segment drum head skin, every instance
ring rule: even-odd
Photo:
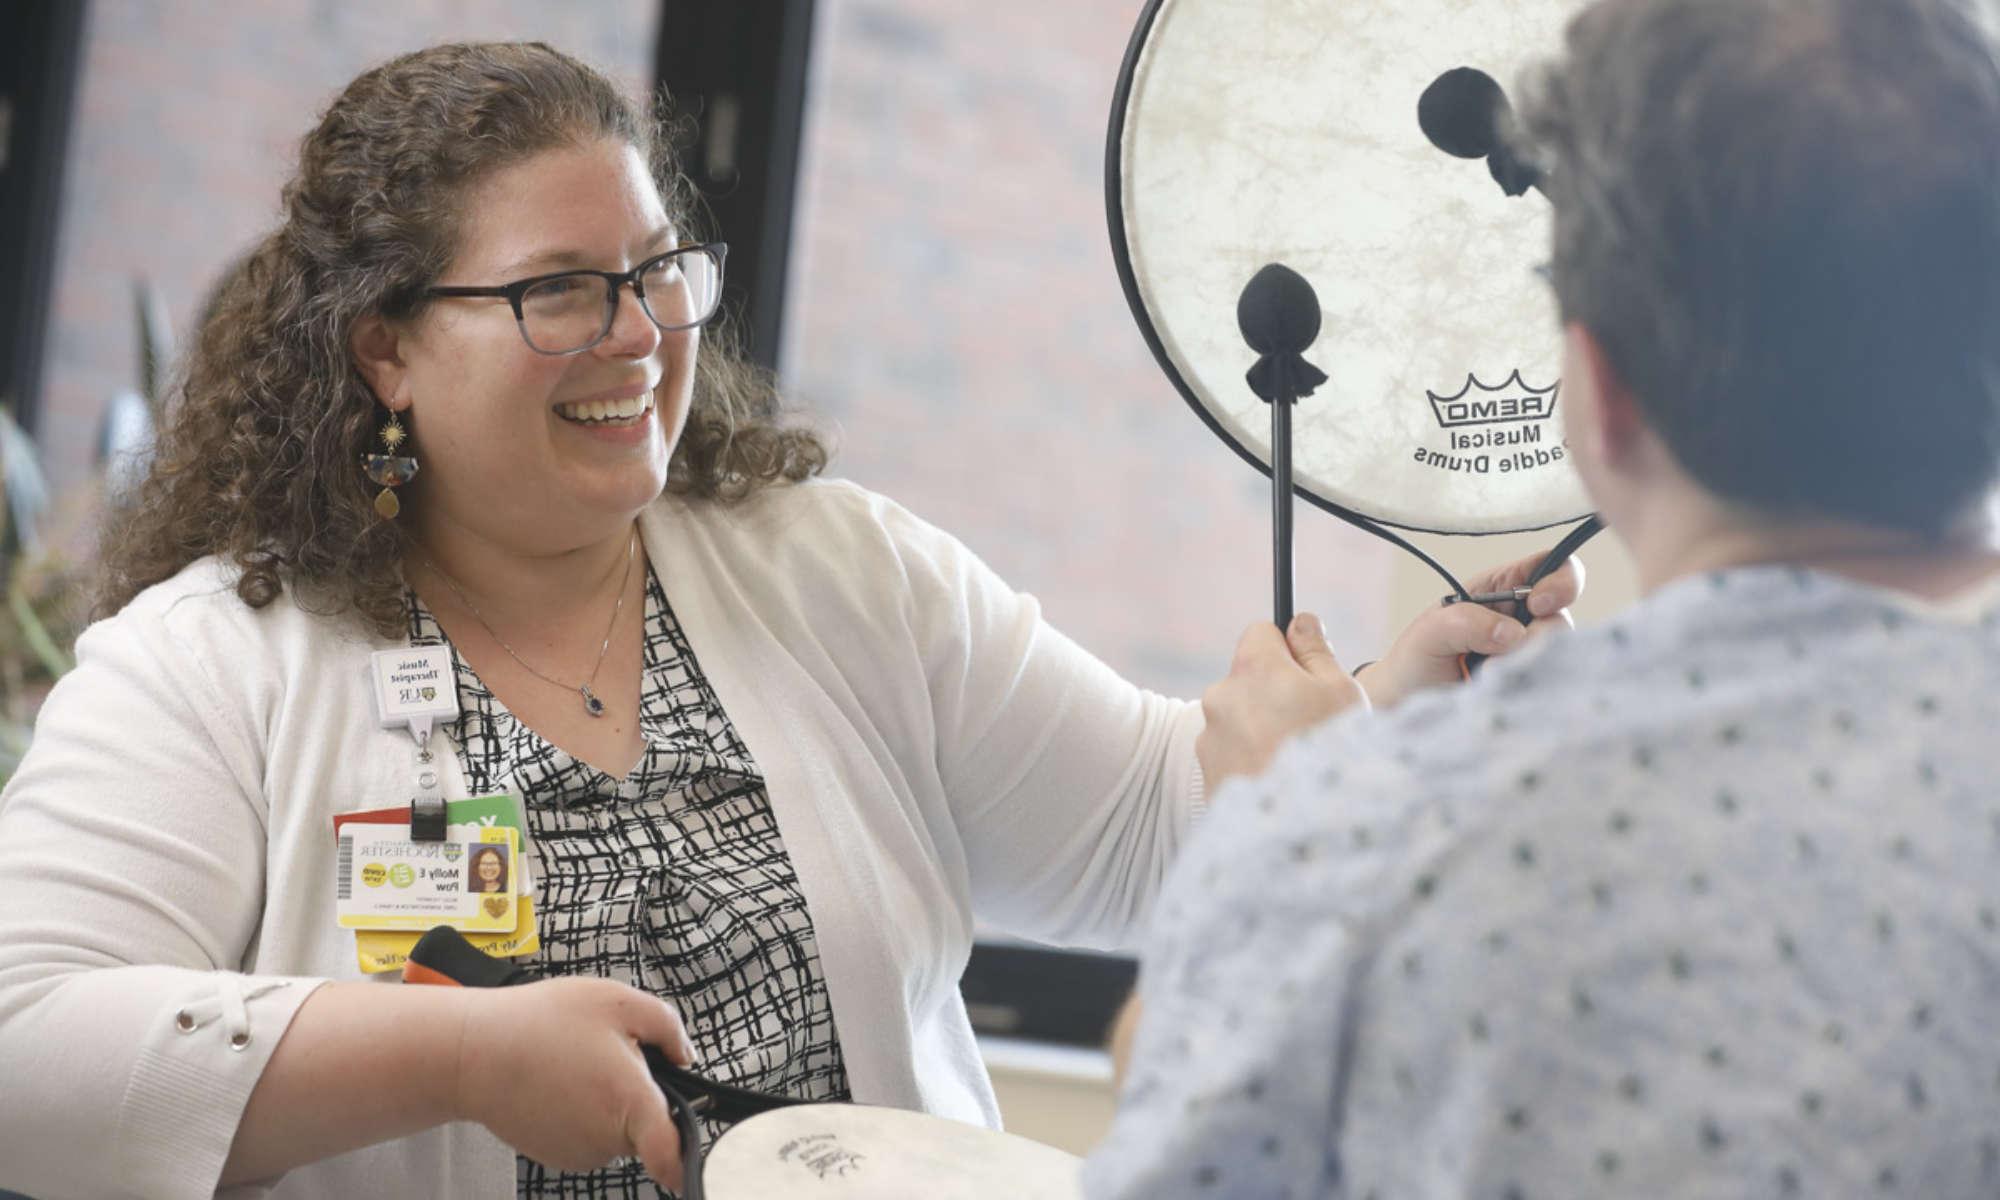
[[[1107,203],[1114,253],[1139,327],[1181,394],[1230,446],[1269,473],[1270,412],[1243,381],[1255,358],[1238,329],[1235,307],[1243,287],[1262,265],[1280,261],[1307,278],[1322,304],[1323,331],[1304,356],[1330,379],[1294,409],[1295,486],[1307,499],[1399,527],[1449,533],[1494,533],[1546,527],[1585,516],[1591,509],[1563,446],[1559,327],[1552,294],[1534,269],[1549,256],[1551,208],[1537,191],[1509,198],[1481,161],[1453,158],[1430,143],[1417,120],[1418,97],[1447,70],[1476,66],[1511,90],[1523,67],[1556,54],[1572,0],[1152,0],[1139,22],[1114,101],[1107,157]]]
[[[1069,1200],[1081,1197],[1078,1157],[1028,1139],[922,1113],[854,1104],[815,1104],[783,1108],[759,1114],[735,1125],[708,1151],[702,1182],[708,1200],[769,1200],[773,1197],[822,1200]]]

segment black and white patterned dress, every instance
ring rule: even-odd
[[[541,950],[525,961],[547,973],[619,979],[667,999],[677,1007],[700,1055],[704,1072],[738,1086],[820,1100],[846,1100],[849,1086],[820,967],[812,924],[759,772],[694,658],[659,583],[649,570],[645,598],[640,726],[646,744],[642,759],[625,779],[616,779],[554,746],[515,718],[453,650],[461,713],[447,731],[456,745],[470,796],[508,790],[519,796],[534,854]],[[517,1161],[518,1193],[524,1197],[651,1197],[661,1195],[635,1159],[587,1173],[556,1173],[524,1158]],[[448,644],[435,618],[412,593],[409,603],[412,644]]]

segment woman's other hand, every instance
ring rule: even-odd
[[[642,1057],[640,1043],[656,1045],[677,1065],[692,1065],[694,1049],[675,1011],[659,998],[609,980],[567,978],[508,988],[469,991],[459,1053],[459,1108],[461,1117],[480,1123],[520,1153],[558,1171],[592,1170],[626,1154],[638,1157],[657,1184],[677,1191],[683,1182],[680,1138],[666,1103]]]
[[[1284,634],[1269,622],[1254,625],[1241,637],[1228,675],[1205,692],[1202,701],[1206,725],[1195,746],[1210,794],[1226,777],[1261,773],[1283,741],[1355,705],[1367,706],[1369,697],[1334,658],[1317,617],[1299,613]]]
[[[1526,627],[1496,606],[1466,603],[1437,606],[1412,619],[1383,658],[1360,671],[1359,678],[1374,708],[1390,708],[1414,692],[1462,680],[1461,657],[1470,652],[1495,657],[1509,652],[1541,632],[1574,625],[1567,610],[1582,591],[1585,573],[1581,561],[1573,556],[1563,566],[1537,583],[1528,599],[1531,623]],[[1545,555],[1535,554],[1469,580],[1467,589],[1475,594],[1508,591],[1524,584]]]

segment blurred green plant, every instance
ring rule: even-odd
[[[35,447],[8,406],[0,405],[0,510],[0,563],[7,619],[0,622],[0,777],[9,776],[27,747],[34,711],[47,688],[73,665],[65,647],[74,640],[63,593],[72,591],[58,562],[51,559],[44,531],[52,510],[50,491]]]
[[[109,399],[98,441],[94,475],[58,499],[51,489],[39,452],[6,401],[0,399],[0,589],[5,599],[5,617],[0,619],[0,784],[10,777],[27,748],[36,711],[54,682],[74,666],[71,649],[85,622],[91,546],[106,506],[144,475],[171,370],[172,340],[159,294],[147,281],[135,281],[139,389],[121,391]]]

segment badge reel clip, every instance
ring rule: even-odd
[[[447,835],[446,804],[441,788],[441,778],[432,745],[435,725],[440,720],[452,720],[458,715],[457,692],[449,648],[441,645],[380,650],[373,655],[374,689],[380,724],[385,729],[406,728],[416,745],[415,790],[410,805],[410,838],[418,842],[444,841]]]

